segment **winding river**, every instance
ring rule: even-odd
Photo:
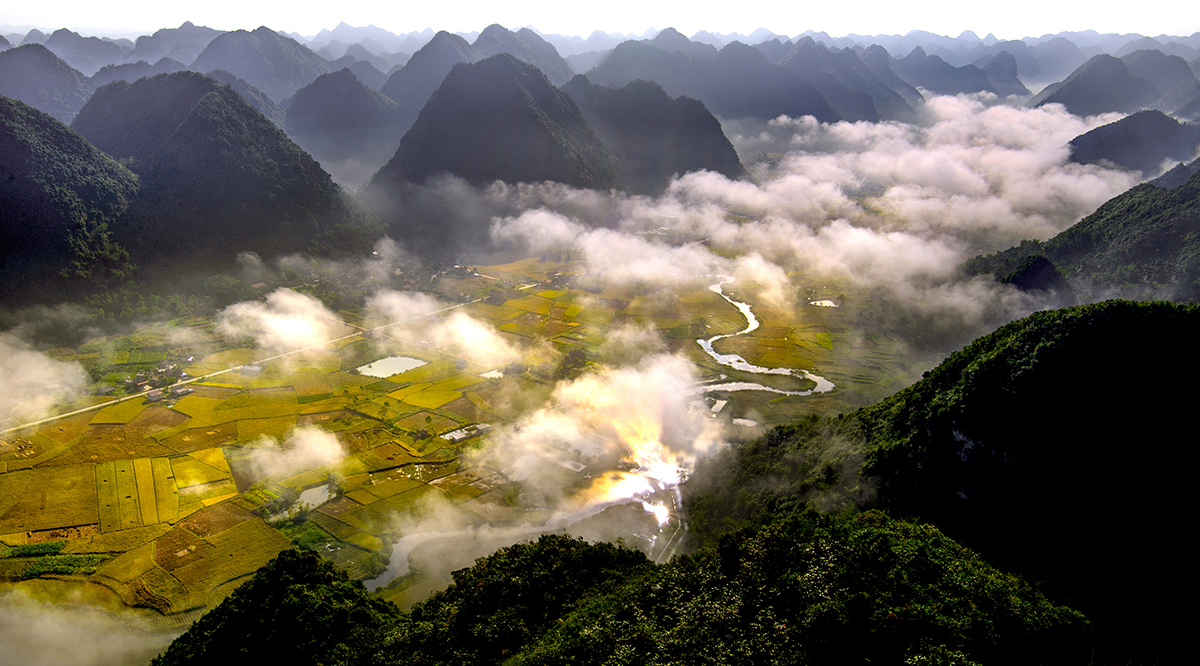
[[[723,354],[714,350],[714,344],[719,340],[749,333],[759,328],[760,324],[749,305],[733,299],[723,291],[723,286],[733,282],[733,277],[719,276],[719,282],[708,288],[735,307],[747,321],[747,326],[743,330],[733,333],[719,335],[706,339],[700,339],[696,341],[714,360],[723,365],[742,372],[757,374],[794,376],[807,378],[817,384],[814,388],[804,391],[787,391],[751,382],[729,382],[703,385],[696,388],[695,393],[706,393],[720,391],[761,390],[788,396],[804,396],[831,391],[835,386],[831,381],[802,369],[782,368],[769,368],[751,364],[738,354]]]

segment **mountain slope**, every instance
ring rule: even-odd
[[[1190,351],[1200,330],[1200,308],[1160,303],[1110,302],[1038,313],[1007,325],[957,351],[917,383],[872,406],[830,420],[813,417],[721,454],[700,466],[683,489],[692,527],[712,543],[724,532],[817,507],[846,512],[865,505],[930,522],[998,566],[1036,581],[1049,598],[1083,611],[1094,624],[1098,663],[1172,663],[1190,650],[1185,618],[1175,611],[1179,574],[1191,564],[1185,535],[1175,528],[1187,513],[1185,486],[1164,487],[1158,474],[1137,469],[1163,457],[1189,468],[1195,456],[1182,438],[1191,392],[1175,390],[1177,378],[1200,372],[1200,359]],[[1138,349],[1136,380],[1123,381],[1120,358],[1138,338],[1154,341]],[[1153,508],[1129,499],[1153,496]]]
[[[685,97],[670,98],[658,84],[637,80],[617,90],[593,85],[581,74],[561,89],[575,101],[584,117],[600,139],[619,158],[623,180],[631,193],[657,195],[664,191],[673,175],[702,170],[716,171],[731,179],[746,177],[746,173],[734,149],[723,133],[719,122],[699,101]]]
[[[1048,241],[1025,241],[1019,246],[995,254],[973,259],[964,264],[964,271],[973,275],[992,274],[1000,278],[1011,273],[1028,257],[1041,254],[1081,288],[1138,297],[1167,297],[1177,300],[1200,299],[1200,199],[1200,175],[1193,175],[1183,184],[1168,190],[1147,183],[1137,186],[1107,202],[1092,214]]]
[[[301,250],[321,233],[356,219],[343,194],[315,162],[229,87],[190,71],[140,79],[132,84],[120,81],[101,87],[77,117],[73,127],[108,154],[127,160],[142,180],[142,195],[139,199],[140,226],[128,241],[139,256],[160,257],[184,247],[199,255],[233,256],[237,251],[253,250],[265,255]]]
[[[553,85],[561,86],[572,78],[574,74],[567,62],[561,58],[555,48],[536,34],[526,28],[514,33],[497,24],[492,24],[483,30],[472,45],[480,60],[501,53],[507,53],[526,63],[538,67]]]
[[[440,31],[426,44],[400,69],[390,76],[387,82],[380,88],[380,92],[395,101],[399,107],[401,131],[408,131],[431,96],[454,66],[460,63],[472,63],[481,59],[468,42],[459,36]]]
[[[1111,163],[1121,168],[1140,171],[1145,176],[1157,175],[1164,160],[1189,161],[1195,157],[1200,144],[1200,128],[1180,123],[1158,111],[1146,110],[1133,114],[1113,123],[1092,130],[1071,140],[1071,161],[1082,164]]]
[[[196,58],[191,67],[198,71],[225,70],[246,81],[269,96],[277,104],[291,97],[298,90],[330,70],[327,62],[304,46],[265,27],[260,27],[252,32],[241,30],[224,33],[213,39]]]
[[[23,102],[50,115],[61,122],[69,123],[83,106],[96,88],[89,79],[56,56],[47,48],[38,44],[27,44],[16,48],[0,52],[0,95]]]
[[[162,666],[282,657],[309,663],[374,664],[481,664],[612,663],[616,654],[622,663],[683,664],[712,663],[785,663],[815,665],[855,663],[1031,663],[1086,664],[1089,656],[1085,620],[1072,610],[1048,602],[1036,589],[1016,577],[1002,574],[931,527],[894,521],[876,512],[853,517],[826,517],[811,513],[725,540],[718,546],[655,568],[641,553],[608,544],[588,544],[559,534],[505,548],[454,574],[454,584],[395,617],[310,553],[285,552],[181,637],[153,664]]]
[[[62,270],[71,278],[84,278],[101,285],[128,272],[127,254],[108,236],[113,228],[119,229],[139,188],[136,176],[61,122],[19,101],[0,97],[0,293],[9,301],[34,297],[60,281]]]
[[[1085,116],[1114,111],[1130,113],[1135,112],[1153,103],[1162,94],[1147,80],[1133,76],[1122,61],[1112,56],[1100,54],[1087,61],[1060,83],[1051,85],[1029,101],[1028,106],[1036,107],[1052,103],[1062,103],[1070,113]]]

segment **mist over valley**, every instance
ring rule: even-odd
[[[1067,31],[1016,40],[915,31],[895,35],[678,32],[555,34],[493,24],[473,33],[338,25],[309,36],[268,27],[227,31],[189,23],[129,38],[33,28],[0,35],[0,651],[23,663],[163,664],[283,658],[309,663],[846,663],[1171,663],[1183,652],[1186,616],[1170,603],[1184,570],[1179,483],[1165,483],[1135,455],[1151,443],[1177,459],[1195,356],[1188,347],[1200,330],[1200,37]]]

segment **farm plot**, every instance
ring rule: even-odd
[[[99,523],[95,465],[73,465],[67,466],[16,471],[0,475],[0,535]]]

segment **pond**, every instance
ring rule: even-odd
[[[357,368],[361,374],[380,378],[386,378],[426,365],[428,361],[406,356],[395,356],[385,358]]]

